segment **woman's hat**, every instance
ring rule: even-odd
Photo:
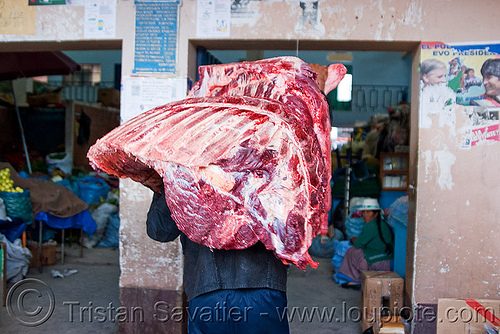
[[[381,210],[381,207],[380,207],[378,202],[377,199],[371,198],[367,198],[363,200],[363,201],[358,209],[358,210],[362,211],[367,210]]]

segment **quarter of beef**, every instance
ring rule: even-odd
[[[253,62],[201,67],[200,78],[186,99],[150,110],[121,125],[96,142],[90,149],[87,155],[93,168],[123,178],[130,178],[158,192],[164,186],[167,203],[178,226],[191,240],[211,248],[224,249],[244,249],[260,241],[286,264],[293,263],[303,270],[307,265],[318,266],[307,253],[313,238],[319,233],[325,231],[327,214],[330,207],[330,146],[328,109],[326,100],[315,82],[315,74],[309,65],[294,57],[282,57]]]
[[[293,263],[304,269],[308,263],[314,264],[307,251],[313,238],[320,229],[322,209],[328,188],[319,177],[326,169],[317,138],[311,128],[302,126],[302,116],[299,110],[291,106],[270,100],[244,97],[209,97],[187,99],[160,107],[144,113],[115,129],[99,140],[89,149],[88,157],[95,168],[111,174],[132,179],[142,183],[157,191],[164,185],[167,196],[167,203],[179,228],[192,240],[209,247],[220,249],[240,249],[249,247],[260,240],[285,263]]]
[[[331,128],[328,103],[324,95],[319,88],[316,81],[317,73],[312,70],[311,66],[300,59],[295,57],[278,57],[249,62],[203,66],[199,67],[199,79],[189,94],[190,97],[211,96],[246,96],[271,99],[292,105],[303,112],[304,126],[313,128],[318,138],[320,144],[322,157],[317,157],[324,160],[327,167],[323,182],[330,185],[331,169],[331,147],[330,132]],[[327,82],[333,82],[328,86],[335,88],[334,80],[338,84],[346,72],[341,73],[345,66],[341,64],[331,64],[329,69]],[[326,233],[328,226],[328,217],[327,213],[331,205],[331,195],[327,194],[322,222],[322,232]]]

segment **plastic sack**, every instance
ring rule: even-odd
[[[110,189],[109,185],[102,179],[97,177],[91,176],[87,176],[78,180],[79,192],[80,193],[79,197],[88,204],[95,203],[100,203],[100,197],[107,200],[107,196]]]
[[[362,217],[358,218],[354,218],[351,216],[352,217],[348,217],[345,223],[346,229],[346,239],[350,240],[352,237],[356,237],[360,235],[363,230],[365,223],[364,219]]]
[[[27,275],[29,268],[30,260],[32,255],[28,248],[22,247],[21,240],[17,238],[14,242],[10,242],[3,234],[0,234],[0,242],[6,243],[6,260],[7,264],[6,273],[6,278],[7,282],[11,283],[15,283],[23,279]]]
[[[103,203],[92,212],[92,217],[97,225],[97,228],[95,232],[91,237],[85,236],[83,242],[84,246],[88,248],[95,247],[101,240],[105,236],[107,226],[109,222],[109,218],[114,214],[118,213],[118,206],[108,203]]]
[[[0,220],[0,234],[2,234],[11,242],[15,242],[16,239],[20,238],[24,231],[26,230],[27,226],[20,218],[12,218],[12,220]]]
[[[110,216],[108,220],[108,223],[106,227],[105,235],[97,245],[97,247],[110,247],[119,248],[119,233],[120,221],[119,214],[116,213]]]
[[[334,254],[335,249],[334,248],[334,239],[326,236],[318,235],[313,239],[310,247],[308,251],[311,255],[320,257],[325,258],[332,258]]]
[[[4,201],[7,216],[20,218],[26,223],[31,223],[33,220],[32,208],[29,190],[26,189],[22,192],[0,192],[0,198]]]
[[[46,156],[47,168],[49,174],[52,174],[56,168],[58,168],[66,174],[71,174],[72,170],[72,161],[71,156],[64,152],[54,152],[56,153],[51,153]]]
[[[337,241],[336,239],[334,242],[335,248],[335,252],[333,257],[332,258],[332,263],[336,272],[338,272],[339,269],[344,257],[346,252],[352,245],[349,240]]]
[[[408,196],[405,195],[397,199],[389,208],[387,219],[388,224],[392,227],[394,227],[395,223],[398,222],[406,226],[407,226],[408,210]]]
[[[79,196],[79,188],[78,183],[73,181],[69,179],[64,179],[57,181],[53,181],[53,183],[63,186],[66,188],[71,190],[75,195]]]

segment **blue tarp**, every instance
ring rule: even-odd
[[[84,210],[70,217],[65,218],[57,217],[45,212],[38,213],[35,217],[36,220],[45,221],[50,227],[55,228],[63,229],[70,228],[81,228],[90,236],[96,231],[97,227],[96,223],[91,215],[88,210]]]

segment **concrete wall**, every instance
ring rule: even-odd
[[[308,25],[297,28],[303,12],[297,2],[250,1],[254,16],[248,20],[231,20],[231,43],[224,40],[210,40],[196,37],[196,1],[185,0],[180,7],[177,75],[194,77],[195,45],[226,44],[238,49],[252,49],[269,41],[279,49],[280,43],[295,45],[299,38],[301,47],[315,44],[329,49],[413,51],[413,65],[411,157],[412,168],[410,176],[414,191],[410,195],[409,239],[407,287],[414,305],[428,304],[435,305],[439,297],[472,297],[499,298],[500,282],[497,258],[500,244],[496,240],[499,211],[497,203],[500,193],[500,185],[497,166],[500,159],[498,143],[468,151],[459,151],[450,128],[417,129],[418,100],[417,43],[423,41],[459,42],[478,41],[489,41],[498,39],[497,27],[500,4],[497,0],[481,0],[470,2],[466,0],[446,1],[415,0],[411,1],[325,0],[319,2],[318,12],[320,19],[314,26]],[[144,223],[151,196],[149,190],[126,179],[121,184],[121,273],[120,286],[128,304],[140,301],[150,301],[154,292],[176,304],[181,304],[182,259],[178,244],[161,245],[148,239],[144,231]],[[91,45],[94,41],[83,41],[83,26],[84,12],[82,6],[38,6],[36,10],[36,31],[32,34],[0,35],[0,50],[31,47],[29,41],[43,47],[46,41],[51,48],[64,47],[69,43],[77,41]],[[134,55],[134,2],[127,0],[118,0],[116,40],[122,40],[122,75],[132,75]],[[178,324],[168,324],[161,329],[166,332],[179,330]],[[457,130],[463,120],[457,117]],[[472,18],[474,24],[466,24]],[[19,42],[12,44],[2,42]]]

